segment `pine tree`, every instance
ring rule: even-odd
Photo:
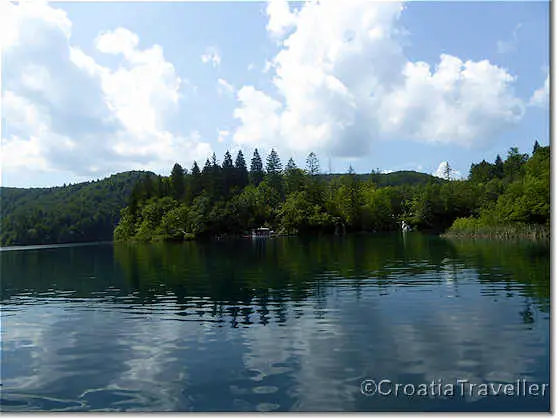
[[[266,165],[266,178],[268,183],[274,190],[278,192],[281,199],[284,195],[284,189],[282,183],[282,164],[279,157],[277,152],[273,148],[267,158]]]
[[[187,190],[186,197],[187,204],[191,204],[196,196],[198,196],[202,189],[201,172],[198,165],[196,161],[194,161],[192,167],[191,172],[191,176],[188,177],[189,183]]]
[[[532,154],[536,153],[536,152],[540,147],[540,146],[537,140],[536,140],[533,147],[533,152]]]
[[[503,165],[503,170],[505,178],[514,180],[522,175],[523,167],[528,159],[528,154],[520,154],[518,147],[511,147],[508,152],[507,158]]]
[[[293,159],[291,158],[290,157],[285,167],[285,173],[287,173],[291,172],[297,168],[297,167]]]
[[[322,183],[322,179],[318,176],[320,172],[320,168],[319,161],[317,156],[314,152],[310,152],[306,159],[306,171],[310,176],[307,182],[306,188],[308,195],[308,200],[314,204],[322,205],[324,198],[325,190]]]
[[[203,191],[210,192],[210,191],[212,187],[212,166],[211,162],[208,157],[203,168],[201,172],[201,189],[202,193]]]
[[[218,161],[216,157],[216,153],[214,151],[211,158],[211,162],[210,162],[213,167],[215,167],[219,166],[219,165]]]
[[[223,172],[221,167],[216,157],[216,153],[214,151],[211,158],[211,160],[209,163],[209,185],[208,189],[209,195],[213,200],[217,200],[223,196],[224,192],[224,183]]]
[[[272,149],[268,157],[267,156],[266,166],[266,170],[268,175],[280,175],[282,171],[282,164],[279,157],[277,152],[273,149]]]
[[[250,183],[257,186],[262,182],[265,174],[263,170],[263,164],[260,156],[257,149],[256,147],[251,162],[249,176]]]
[[[484,160],[483,159],[480,163],[476,164],[472,163],[471,165],[470,172],[468,178],[471,182],[476,183],[486,183],[495,177],[495,165],[489,163]]]
[[[233,164],[231,155],[229,151],[227,150],[225,154],[222,166],[223,170],[229,170],[233,169],[234,165]]]
[[[222,172],[224,187],[224,192],[225,196],[228,196],[233,186],[234,186],[235,170],[230,152],[227,150],[225,154],[222,166]]]
[[[201,175],[205,175],[209,173],[210,173],[211,165],[211,163],[209,159],[207,157],[207,159],[201,173],[203,174]]]
[[[236,157],[235,162],[235,170],[236,174],[235,179],[235,185],[241,189],[248,185],[249,180],[247,168],[245,160],[243,154],[241,150],[239,150]]]
[[[504,176],[504,164],[499,154],[497,154],[495,161],[495,166],[494,173],[497,178],[502,179]]]
[[[197,177],[199,177],[201,174],[199,167],[196,161],[194,161],[191,171],[192,176]]]
[[[446,162],[445,168],[444,168],[443,172],[444,176],[447,181],[450,181],[451,179],[452,168],[450,167],[449,162]]]
[[[285,192],[287,195],[302,190],[304,183],[304,172],[296,166],[294,161],[291,157],[287,163],[285,167],[284,174],[285,188]]]
[[[184,197],[185,189],[185,180],[184,176],[185,174],[184,170],[180,164],[176,163],[173,167],[170,177],[171,191],[172,195],[176,200],[180,200]]]
[[[306,169],[309,174],[313,176],[319,174],[320,170],[319,161],[316,154],[314,152],[310,152],[306,160]]]

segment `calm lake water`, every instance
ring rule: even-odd
[[[410,233],[404,239],[402,235],[244,240],[203,243],[136,245],[95,244],[86,246],[48,247],[1,252],[2,295],[1,409],[5,411],[39,410],[236,411],[549,410],[549,389],[541,396],[542,384],[550,383],[549,310],[550,300],[549,248],[547,244],[456,241]],[[495,394],[498,384],[512,384],[515,395]],[[488,397],[470,386],[484,383],[492,386]],[[530,385],[540,385],[536,393]]]

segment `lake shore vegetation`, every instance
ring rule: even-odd
[[[322,175],[316,153],[307,156],[305,169],[300,169],[290,158],[284,168],[276,150],[272,150],[264,162],[256,148],[248,169],[244,154],[240,150],[234,160],[228,150],[221,164],[214,153],[201,170],[195,161],[189,172],[176,162],[169,177],[153,175],[147,176],[137,183],[131,194],[128,206],[122,210],[120,222],[114,232],[114,239],[146,241],[161,240],[180,240],[207,237],[245,236],[252,229],[263,226],[282,234],[324,234],[352,232],[383,232],[399,230],[403,219],[416,230],[440,233],[444,231],[447,237],[542,238],[549,236],[549,167],[550,149],[536,143],[531,157],[511,147],[505,160],[498,155],[493,163],[472,164],[467,181],[452,179],[449,165],[445,179],[431,177],[424,182],[414,184],[404,183],[394,186],[382,186],[379,181],[381,174],[376,170],[364,179],[350,168],[344,175]]]
[[[240,150],[234,157],[227,151],[221,163],[214,154],[201,168],[196,161],[188,171],[177,162],[167,177],[144,171],[123,172],[100,180],[47,188],[0,188],[1,221],[0,242],[2,246],[109,241],[190,240],[215,237],[235,237],[249,234],[251,229],[266,227],[280,234],[320,234],[400,231],[403,220],[415,231],[442,233],[447,237],[508,238],[548,238],[550,229],[550,147],[541,147],[536,141],[531,155],[521,153],[515,148],[510,149],[505,159],[497,155],[492,164],[485,161],[472,165],[467,179],[455,179],[449,166],[443,178],[413,171],[382,173],[377,169],[365,174],[357,174],[349,167],[345,174],[322,173],[317,155],[310,152],[302,169],[291,158],[284,165],[275,149],[264,159],[256,149],[248,161]]]

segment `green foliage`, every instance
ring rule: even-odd
[[[503,165],[503,171],[505,178],[511,181],[515,180],[523,175],[523,167],[528,159],[528,154],[520,154],[518,148],[512,147],[509,151],[506,159]]]
[[[149,199],[143,207],[138,218],[138,227],[135,236],[137,239],[147,241],[164,234],[163,228],[161,224],[162,219],[166,214],[177,206],[177,201],[172,198],[167,196],[159,199],[155,198]]]
[[[14,245],[47,244],[73,242],[106,241],[112,239],[114,229],[120,220],[122,208],[129,203],[133,187],[143,179],[156,176],[148,172],[133,171],[113,175],[106,179],[69,185],[64,187],[40,188],[0,188],[0,196],[2,212],[0,231],[0,241],[3,246]],[[155,193],[155,182],[151,181],[149,193]],[[129,218],[133,209],[130,205],[124,214]],[[127,225],[132,227],[133,223],[123,221],[120,231]],[[146,193],[146,191],[137,191],[137,193]]]
[[[333,226],[332,216],[323,210],[321,206],[317,204],[313,204],[309,199],[306,191],[300,191],[291,193],[281,207],[278,213],[281,227],[288,233],[294,233],[314,231],[324,231],[331,230]]]
[[[172,195],[176,200],[180,200],[184,197],[185,193],[185,174],[184,170],[180,164],[176,163],[173,167],[170,177],[170,184]]]
[[[401,187],[424,186],[428,183],[443,183],[447,181],[429,174],[412,171],[400,171],[388,173],[381,173],[377,170],[374,170],[368,174],[355,174],[361,182],[371,180],[375,185],[379,187],[394,186]],[[328,183],[334,179],[338,179],[344,175],[342,174],[321,174],[317,176]]]
[[[528,158],[528,154],[520,154],[517,148],[511,148],[505,163],[498,157],[494,166],[502,168],[503,177],[499,180],[494,173],[492,178],[484,185],[481,181],[478,185],[483,193],[479,200],[480,206],[475,217],[457,219],[449,230],[449,234],[454,235],[489,236],[505,237],[512,236],[538,237],[543,236],[549,231],[550,211],[550,147],[540,147],[536,140],[532,157]],[[471,177],[470,183],[479,180],[478,176]]]
[[[478,183],[486,183],[495,178],[495,164],[490,164],[484,160],[478,164],[472,164],[471,166],[470,173],[468,178],[471,182]]]
[[[284,174],[284,181],[285,193],[288,195],[292,193],[302,191],[305,185],[306,177],[303,170],[299,169],[291,157],[285,167]]]
[[[368,185],[363,192],[363,198],[364,204],[362,210],[362,227],[364,230],[381,231],[385,231],[394,230],[396,227],[396,221],[394,218],[392,203],[392,196],[390,188],[377,189],[372,185]]]
[[[468,237],[505,239],[518,238],[545,239],[549,239],[549,229],[544,226],[519,223],[511,224],[491,224],[486,219],[469,217],[469,218],[457,218],[451,227],[447,236],[452,237]]]
[[[198,196],[202,189],[203,188],[201,172],[198,165],[196,161],[194,161],[191,171],[191,176],[186,177],[186,185],[187,183],[186,191],[186,203],[191,204],[195,196]]]
[[[505,162],[498,156],[493,164],[484,161],[471,165],[469,180],[445,180],[414,172],[400,172],[385,174],[374,171],[368,175],[357,175],[351,168],[343,175],[319,175],[319,163],[314,153],[307,158],[308,170],[301,170],[290,158],[283,171],[279,156],[274,150],[266,157],[266,172],[256,149],[248,173],[242,152],[238,152],[234,163],[228,150],[220,166],[215,153],[206,162],[201,172],[195,161],[189,174],[179,164],[175,164],[169,176],[165,177],[146,172],[127,172],[104,180],[56,188],[30,189],[2,188],[1,201],[3,211],[1,237],[3,245],[52,243],[103,240],[180,240],[217,235],[240,235],[263,225],[279,231],[296,233],[358,231],[387,231],[398,230],[403,219],[417,230],[440,232],[452,227],[449,232],[477,232],[479,228],[503,228],[507,231],[530,231],[531,226],[541,226],[548,231],[550,216],[550,148],[537,145],[531,158],[512,147]]]

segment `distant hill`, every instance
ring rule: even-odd
[[[385,173],[358,174],[357,176],[362,182],[371,179],[378,187],[409,185],[424,185],[430,182],[439,183],[446,182],[442,179],[429,174],[413,171],[395,171],[397,172]],[[323,174],[322,177],[328,181],[340,177],[345,174]]]
[[[102,180],[81,183],[65,186],[46,188],[22,188],[0,187],[0,201],[1,219],[0,242],[1,246],[12,245],[43,244],[112,240],[113,230],[119,221],[121,209],[126,206],[133,186],[150,172],[130,171],[116,174]]]

